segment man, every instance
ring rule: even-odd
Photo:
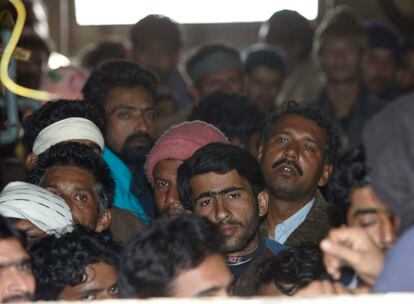
[[[141,66],[154,72],[161,81],[160,92],[164,94],[170,93],[173,100],[179,110],[187,108],[192,104],[189,94],[187,86],[177,67],[180,55],[180,50],[182,46],[182,38],[180,26],[168,17],[160,15],[148,15],[131,27],[130,34],[130,38],[133,45],[132,55],[135,62]]]
[[[265,215],[268,209],[268,196],[265,190],[264,179],[259,165],[254,157],[247,151],[236,146],[222,143],[211,143],[198,150],[179,167],[177,176],[179,193],[185,208],[198,215],[206,217],[212,222],[218,225],[224,237],[224,243],[227,256],[227,263],[230,268],[235,279],[233,286],[234,294],[240,296],[249,296],[254,295],[256,288],[256,279],[255,275],[257,266],[265,259],[282,250],[283,246],[261,236],[259,230],[260,219]]]
[[[362,57],[367,41],[366,32],[362,25],[351,10],[342,6],[336,8],[330,13],[326,15],[317,29],[315,39],[315,51],[318,56],[322,70],[327,79],[326,85],[322,90],[318,102],[317,102],[323,114],[335,123],[340,132],[342,149],[345,151],[356,146],[361,143],[361,134],[364,123],[374,114],[384,106],[385,102],[369,95],[362,87],[361,76],[361,63]]]
[[[205,97],[216,91],[222,91],[229,94],[243,94],[244,84],[242,64],[239,53],[235,48],[220,44],[206,44],[192,51],[185,65],[186,72],[192,83],[191,89],[194,96],[193,100],[198,103],[200,99]]]
[[[143,166],[146,156],[152,147],[154,143],[157,130],[156,125],[157,112],[154,103],[157,94],[156,89],[157,84],[155,76],[147,70],[142,69],[136,64],[125,61],[112,61],[103,64],[92,72],[84,87],[83,92],[86,101],[104,108],[107,120],[105,139],[106,147],[103,153],[103,157],[110,169],[116,183],[114,205],[134,212],[135,216],[143,220],[148,221],[150,217],[155,217],[155,210],[150,186],[145,177]]]
[[[20,233],[9,225],[4,217],[0,216],[0,265],[1,269],[0,284],[0,300],[2,303],[11,302],[28,302],[32,300],[35,289],[35,282],[32,274],[30,258],[26,252],[24,239]]]
[[[209,124],[199,121],[193,121],[191,122],[185,122],[172,127],[164,133],[156,143],[147,158],[145,166],[146,175],[153,188],[154,194],[154,199],[158,212],[161,217],[169,217],[176,216],[185,212],[179,197],[177,187],[177,168],[198,149],[207,144],[213,142],[227,142],[226,138],[221,131]]]
[[[119,277],[119,290],[121,298],[177,297],[207,297],[216,296],[227,297],[231,280],[231,275],[224,261],[223,254],[223,243],[217,227],[205,219],[194,216],[182,216],[170,219],[161,219],[147,229],[140,232],[133,237],[123,252],[121,259]]]
[[[396,76],[399,46],[398,35],[384,22],[373,20],[365,22],[364,27],[366,28],[368,36],[368,46],[364,53],[362,61],[362,79],[364,86],[370,94],[386,101],[392,101],[399,95],[399,91],[396,85]]]
[[[269,200],[269,210],[266,220],[266,229],[269,237],[288,246],[293,246],[303,244],[319,244],[320,240],[325,236],[331,227],[340,224],[340,216],[336,207],[325,202],[317,188],[325,186],[329,179],[337,156],[338,142],[336,131],[330,122],[326,119],[315,109],[308,107],[302,107],[294,102],[290,102],[284,111],[277,115],[269,116],[265,124],[258,156],[265,178]]]
[[[5,217],[13,226],[24,234],[27,247],[31,246],[36,242],[47,235],[53,234],[60,235],[68,231],[72,228],[73,221],[71,211],[65,201],[60,197],[38,186],[22,182],[12,182],[5,187],[0,194],[0,214]]]
[[[280,93],[277,100],[277,104],[281,105],[286,102],[291,100],[295,100],[300,103],[305,103],[312,102],[318,95],[323,82],[319,72],[311,57],[312,47],[313,30],[310,22],[296,11],[286,10],[282,10],[274,13],[261,27],[259,33],[259,41],[269,44],[281,49],[286,55],[288,64],[287,75]]]
[[[117,284],[118,278],[117,273],[121,248],[118,244],[114,243],[109,235],[90,231],[78,227],[77,229],[72,232],[67,233],[60,237],[50,236],[43,239],[37,243],[31,248],[30,253],[32,259],[34,276],[36,280],[36,299],[46,301],[57,301],[61,300],[70,301],[84,301],[108,299],[114,299],[118,297],[118,289]]]
[[[345,217],[347,225],[351,227],[360,227],[366,230],[375,243],[381,250],[386,251],[392,246],[396,239],[398,224],[398,220],[384,204],[380,200],[373,190],[371,184],[371,178],[366,163],[365,154],[361,146],[347,152],[340,160],[334,174],[328,185],[329,191],[332,196],[332,202],[342,206],[345,212]]]
[[[242,54],[244,69],[247,76],[246,89],[246,94],[249,100],[257,106],[262,113],[268,113],[274,111],[276,100],[281,90],[284,79],[286,75],[286,69],[287,61],[283,53],[273,46],[265,44],[255,44],[246,49]]]
[[[232,144],[234,144],[251,152],[253,155],[257,155],[258,147],[260,143],[260,137],[263,121],[263,116],[255,105],[251,104],[244,96],[224,93],[219,91],[212,94],[202,99],[199,105],[193,109],[190,120],[200,120],[212,124],[223,132]]]

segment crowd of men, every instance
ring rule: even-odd
[[[180,53],[182,44],[180,26],[166,16],[150,15],[130,27],[131,52],[121,43],[110,41],[97,44],[84,51],[81,62],[89,72],[82,85],[71,89],[64,84],[65,98],[49,101],[25,117],[23,124],[24,163],[28,173],[20,180],[7,181],[8,172],[2,172],[4,186],[0,194],[0,298],[2,302],[40,300],[83,300],[125,298],[233,296],[280,296],[365,293],[414,290],[414,261],[410,255],[414,246],[413,135],[414,95],[409,94],[414,87],[414,80],[407,76],[409,66],[404,60],[414,49],[401,47],[399,35],[388,25],[378,21],[361,22],[348,7],[336,7],[325,16],[315,30],[301,14],[286,10],[277,12],[260,28],[260,42],[241,52],[227,44],[211,43],[193,49],[182,63]],[[22,83],[33,88],[43,87],[33,74]],[[58,82],[66,77],[60,71],[50,71],[49,76]],[[72,100],[67,96],[83,96]]]

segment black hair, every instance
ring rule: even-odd
[[[105,113],[103,108],[94,106],[94,105],[77,100],[67,100],[62,99],[48,102],[38,109],[25,119],[23,124],[24,132],[23,143],[24,141],[25,148],[28,153],[32,152],[32,148],[35,140],[39,133],[45,128],[58,121],[72,117],[78,117],[85,118],[93,122],[100,130],[105,135]]]
[[[290,45],[299,42],[301,45],[300,59],[305,60],[310,56],[312,50],[313,32],[310,22],[296,11],[288,10],[282,10],[274,13],[259,31],[264,34],[264,42],[271,44],[276,45],[281,41]]]
[[[90,147],[86,145],[73,142],[63,142],[55,145],[43,153],[39,155],[36,165],[29,173],[26,180],[28,182],[39,186],[48,170],[56,166],[74,166],[85,170],[91,173],[95,179],[95,185],[99,200],[99,213],[101,217],[105,211],[112,206],[115,184],[108,167],[101,157]]]
[[[284,78],[286,74],[287,64],[287,60],[283,54],[276,48],[272,47],[269,45],[253,45],[252,47],[247,49],[246,52],[244,62],[244,70],[248,76],[255,68],[263,66],[269,69],[274,70],[279,72],[282,78]]]
[[[286,106],[280,113],[276,114],[272,114],[266,117],[263,128],[261,144],[265,145],[271,135],[277,121],[281,118],[287,115],[298,115],[310,120],[314,121],[317,125],[325,131],[327,136],[327,143],[325,149],[325,162],[329,164],[335,165],[338,156],[340,144],[337,130],[330,120],[329,120],[324,116],[321,113],[316,107],[310,106],[303,106],[294,101],[291,101],[286,104]]]
[[[109,60],[120,59],[126,60],[128,57],[128,52],[127,48],[123,42],[121,41],[105,40],[107,41],[102,41],[96,44],[86,46],[81,52],[80,56],[81,58],[81,65],[92,71],[94,69],[100,64],[104,62]]]
[[[286,295],[293,295],[297,290],[306,286],[314,280],[322,279],[325,274],[325,270],[322,257],[322,253],[317,245],[301,245],[303,246],[289,248],[281,252],[275,256],[267,260],[260,265],[257,270],[257,286],[264,284],[273,283],[277,289]]]
[[[197,267],[209,256],[218,254],[223,256],[224,252],[222,237],[217,226],[205,219],[194,215],[185,215],[170,219],[161,219],[154,222],[147,228],[139,232],[131,238],[122,255],[119,274],[119,287],[120,297],[126,298],[171,297],[173,284],[176,277],[183,272]]]
[[[26,248],[26,239],[23,233],[13,227],[12,223],[9,219],[5,217],[0,214],[0,240],[2,240],[12,238],[16,239],[21,245],[24,248]]]
[[[328,183],[328,197],[331,202],[341,207],[341,208],[346,214],[351,204],[351,197],[353,190],[369,185],[371,184],[370,180],[369,171],[366,162],[365,154],[362,145],[361,145],[347,151],[339,160],[336,169]]]
[[[257,132],[261,132],[263,121],[263,117],[262,115],[254,104],[249,103],[246,97],[239,95],[228,94],[223,92],[215,92],[201,100],[198,106],[194,108],[192,113],[190,116],[190,120],[201,120],[213,125],[222,131],[228,139],[239,138],[244,146],[248,148],[250,144],[250,139],[253,134]]]
[[[249,182],[255,197],[265,189],[264,177],[259,164],[252,154],[246,150],[230,144],[218,143],[211,143],[201,148],[197,151],[178,168],[177,181],[177,186],[180,197],[183,204],[184,208],[192,211],[194,206],[191,197],[191,191],[190,182],[191,178],[205,173],[212,172],[219,174],[225,174],[235,169],[238,174]]]
[[[140,67],[135,63],[123,60],[113,60],[104,62],[93,71],[83,87],[82,92],[86,102],[91,102],[98,105],[103,106],[105,105],[110,90],[116,87],[129,88],[142,87],[149,93],[153,100],[155,100],[157,95],[157,78],[153,73]]]
[[[166,44],[170,52],[177,52],[181,48],[182,42],[180,28],[179,24],[167,17],[162,15],[151,14],[145,17],[132,26],[130,30],[130,38],[134,48],[145,48],[149,42],[154,41],[161,41]]]
[[[57,300],[60,294],[66,286],[73,286],[84,283],[85,277],[86,267],[94,263],[102,262],[113,266],[118,269],[121,247],[118,243],[114,242],[109,232],[104,232],[98,233],[80,226],[76,226],[75,230],[58,237],[53,235],[48,236],[35,243],[30,249],[30,255],[32,259],[33,271],[36,283],[36,291],[35,296],[37,300]]]
[[[234,56],[240,59],[240,64],[241,62],[239,51],[235,48],[221,43],[210,43],[197,47],[190,52],[185,63],[185,70],[187,75],[190,80],[194,81],[191,75],[193,75],[193,69],[195,65],[202,61],[206,58],[217,52],[224,52]],[[198,81],[195,85],[199,85]]]
[[[50,41],[45,40],[37,34],[33,32],[25,32],[27,33],[23,33],[18,42],[17,46],[23,48],[31,50],[40,50],[46,54],[48,58],[52,50],[52,47]]]

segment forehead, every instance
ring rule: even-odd
[[[159,161],[154,168],[153,175],[154,173],[154,178],[161,178],[167,176],[177,177],[177,171],[178,167],[184,162],[182,160],[174,159],[166,159]]]
[[[327,140],[327,135],[326,131],[319,126],[316,122],[311,119],[305,117],[298,114],[286,114],[277,119],[273,127],[271,134],[277,134],[281,132],[288,132],[306,135],[316,139],[325,144]]]
[[[10,237],[11,238],[6,238],[0,239],[0,264],[10,263],[17,262],[28,257],[27,253],[17,239]]]
[[[250,189],[248,181],[237,173],[236,169],[224,174],[219,174],[214,172],[210,172],[198,175],[190,179],[191,191],[193,194],[197,194],[208,191],[213,191],[218,192],[228,187],[233,186],[244,188],[246,189]]]
[[[352,213],[358,210],[367,209],[385,210],[386,209],[385,205],[381,202],[379,198],[374,192],[372,186],[364,186],[354,189],[351,193],[351,205],[350,209],[351,213]]]
[[[129,107],[143,109],[154,106],[154,102],[151,95],[144,87],[140,86],[133,87],[115,87],[109,90],[106,100],[105,109],[110,111],[117,107],[122,106],[127,106]]]
[[[331,37],[327,39],[323,47],[324,49],[327,48],[341,48],[356,47],[356,45],[355,38],[350,36],[337,36],[335,37]]]
[[[78,185],[82,185],[83,187],[87,187],[92,188],[95,184],[95,178],[92,173],[84,169],[74,166],[55,166],[49,169],[48,169],[44,176],[42,180],[42,185],[49,183],[59,184],[60,183],[72,183]]]
[[[228,68],[223,68],[212,71],[203,76],[203,81],[212,81],[218,79],[224,79],[236,77],[240,77],[241,79],[242,73],[239,69],[231,67]]]
[[[277,79],[281,78],[281,71],[273,68],[271,68],[265,65],[258,65],[253,68],[252,68],[251,72],[249,76],[252,77],[258,77],[277,78]]]

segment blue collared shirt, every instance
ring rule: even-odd
[[[298,211],[287,219],[282,223],[276,225],[275,230],[275,234],[274,236],[276,241],[282,244],[284,244],[289,237],[303,222],[306,218],[316,199],[314,198],[304,206]]]
[[[110,170],[115,182],[115,190],[113,202],[113,205],[117,207],[122,209],[126,209],[132,211],[136,217],[146,222],[150,221],[148,217],[145,213],[139,200],[136,196],[132,194],[130,190],[130,186],[132,181],[132,175],[129,169],[122,160],[117,157],[111,150],[105,147],[103,151],[103,159],[107,164]]]

